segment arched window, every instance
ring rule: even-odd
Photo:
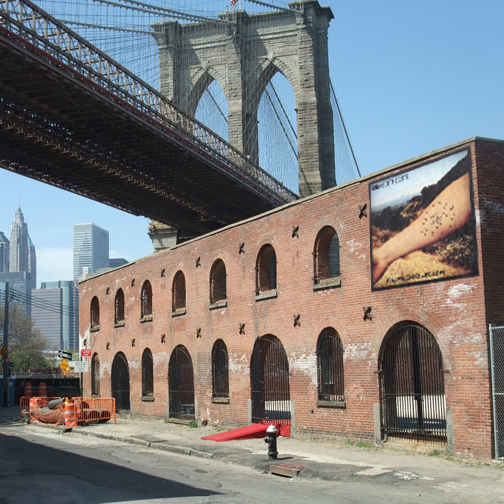
[[[212,389],[214,398],[229,398],[229,385],[228,362],[228,357],[227,348],[223,340],[219,339],[214,344],[212,352],[212,383],[213,387]]]
[[[223,261],[218,258],[213,264],[210,276],[210,303],[213,304],[226,299],[227,298],[226,285],[226,270],[225,265]]]
[[[178,271],[175,275],[172,288],[172,311],[176,311],[186,308],[186,286],[185,277],[182,271]]]
[[[146,348],[143,353],[142,358],[142,397],[152,397],[153,395],[154,382],[153,379],[153,358],[150,349]]]
[[[318,383],[318,397],[319,401],[344,401],[344,380],[343,357],[343,349],[340,338],[335,329],[329,327],[323,330],[319,336],[317,345]]]
[[[142,286],[141,297],[141,317],[143,318],[147,316],[152,316],[152,287],[150,282],[147,279]]]
[[[90,307],[90,321],[91,329],[98,328],[99,328],[100,322],[100,317],[99,302],[97,297],[96,296],[92,299]]]
[[[256,264],[256,293],[258,294],[274,290],[277,288],[277,280],[276,257],[274,248],[269,244],[262,247],[259,253]]]
[[[92,357],[91,364],[91,396],[100,396],[100,364],[97,353],[94,353]]]
[[[122,289],[118,289],[118,290],[115,297],[114,314],[114,323],[119,323],[124,321],[124,293]]]
[[[330,226],[326,226],[318,233],[315,244],[314,257],[315,262],[314,266],[315,274],[315,283],[318,283],[322,281],[339,277],[341,273],[340,268],[339,239],[335,230]]]

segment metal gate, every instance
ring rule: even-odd
[[[386,336],[381,350],[380,367],[380,388],[382,432],[385,437],[390,436],[438,442],[446,442],[446,408],[442,356],[438,345],[433,335],[423,327],[413,322],[402,322],[393,327]]]
[[[125,356],[121,351],[115,355],[112,366],[111,383],[112,395],[115,399],[116,405],[116,411],[129,412],[130,408],[130,393],[129,372],[127,360]]]
[[[169,369],[169,417],[181,420],[191,421],[195,419],[194,381],[192,361],[188,352],[184,346],[180,345],[173,350],[170,360]]]
[[[261,338],[257,338],[254,346],[251,363],[252,416],[252,422],[257,423],[269,421],[289,425],[291,418],[288,359],[280,341],[274,335],[267,335]]]
[[[493,406],[494,442],[494,454],[495,458],[504,458],[504,326],[495,326],[489,325],[490,345],[491,379],[492,386]]]

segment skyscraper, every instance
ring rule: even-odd
[[[97,272],[100,269],[109,267],[109,232],[92,223],[90,224],[74,224],[73,229],[73,271],[74,281],[83,277],[83,270],[90,274]]]
[[[48,348],[53,350],[60,349],[74,349],[78,348],[78,290],[74,281],[57,281],[53,282],[42,282],[41,288],[32,290],[32,320],[36,329],[40,330],[43,337],[48,343]]]
[[[24,220],[23,213],[19,207],[15,214],[14,220],[11,225],[10,240],[10,247],[9,270],[11,272],[28,271],[28,231],[27,224]]]
[[[0,283],[9,282],[14,297],[14,301],[20,305],[28,316],[31,314],[31,290],[36,287],[36,256],[35,247],[29,236],[27,224],[24,219],[22,211],[18,208],[11,226],[10,241],[6,239],[5,235],[0,232]]]
[[[9,272],[9,241],[2,231],[0,231],[0,272]]]
[[[18,273],[25,272],[31,274],[26,277],[27,281],[31,282],[27,289],[36,288],[36,258],[35,247],[30,238],[28,232],[28,227],[20,207],[17,209],[11,228],[9,250],[9,272],[14,273]]]

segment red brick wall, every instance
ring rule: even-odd
[[[247,402],[250,398],[250,361],[255,338],[268,334],[275,335],[283,344],[289,361],[291,399],[294,403],[296,432],[325,432],[357,438],[372,439],[374,435],[373,404],[379,403],[378,360],[383,338],[396,323],[409,320],[419,323],[433,334],[442,352],[447,406],[453,410],[456,451],[489,458],[492,453],[491,415],[487,339],[487,318],[502,323],[502,269],[497,267],[502,256],[503,200],[504,185],[501,174],[504,152],[503,143],[477,141],[468,142],[476,166],[472,172],[478,230],[479,276],[377,291],[371,291],[369,217],[359,218],[361,206],[369,204],[368,185],[377,175],[323,193],[169,250],[151,256],[80,283],[80,334],[99,356],[101,368],[101,395],[110,395],[110,372],[114,355],[120,351],[126,355],[129,365],[131,389],[131,410],[133,414],[155,417],[167,417],[168,367],[171,352],[180,343],[189,350],[194,368],[198,419],[215,425],[237,426],[248,423]],[[319,334],[326,327],[335,327],[343,343],[346,408],[318,408],[316,345]],[[341,287],[313,291],[313,250],[317,233],[325,224],[334,227],[340,239]],[[265,243],[275,247],[277,259],[277,298],[255,301],[255,267],[258,252]],[[230,404],[212,404],[211,352],[214,341],[223,339],[228,348]],[[227,307],[209,310],[209,282],[211,266],[218,257],[224,261],[227,274]],[[147,346],[154,355],[154,402],[141,401],[141,355]],[[174,274],[181,269],[186,277],[187,299],[186,315],[171,317],[171,290]],[[153,290],[153,321],[140,323],[140,294],[142,283],[149,279]],[[125,293],[125,326],[114,328],[113,318],[115,293],[120,286]],[[89,305],[94,294],[100,300],[100,331],[89,333]],[[449,154],[454,148],[448,148],[378,174],[382,176]],[[363,320],[363,307],[372,307],[372,320]],[[87,375],[84,389],[90,391],[90,379]],[[299,226],[298,237],[291,236],[295,226]],[[245,334],[239,334],[240,324],[245,324]],[[298,314],[300,325],[294,327],[294,318]],[[238,251],[244,242],[244,254]]]

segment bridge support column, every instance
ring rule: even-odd
[[[269,81],[277,72],[281,72],[291,84],[296,100],[298,115],[297,125],[299,160],[299,195],[306,196],[336,185],[335,174],[333,119],[330,97],[330,82],[328,58],[328,28],[333,15],[330,7],[321,7],[317,0],[303,0],[289,3],[290,10],[273,11],[250,15],[243,11],[232,11],[220,15],[220,20],[227,23],[201,23],[180,25],[177,21],[155,24],[154,31],[159,50],[161,92],[190,114],[194,115],[202,95],[213,79],[218,82],[227,98],[228,106],[228,137],[231,144],[250,158],[256,164],[259,160],[257,113],[260,100]]]
[[[148,230],[148,234],[153,244],[154,252],[158,252],[162,250],[174,247],[178,242],[177,238],[178,236],[178,230],[175,228],[154,220],[150,224]]]

